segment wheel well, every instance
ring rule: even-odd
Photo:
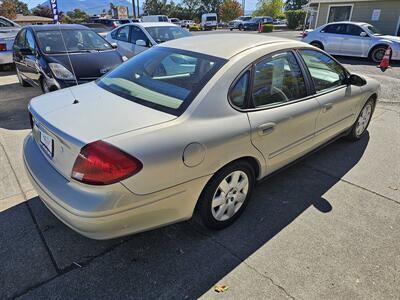
[[[369,50],[368,57],[370,57],[374,49],[376,49],[378,47],[384,47],[386,48],[390,46],[387,44],[378,44],[376,45],[375,45]]]
[[[377,101],[377,94],[375,93],[373,94],[368,98],[371,99],[372,99],[374,104],[373,107],[374,105],[374,109],[375,109]]]
[[[322,51],[324,48],[324,47],[323,43],[317,40],[313,40],[315,41],[310,42],[310,44],[315,43],[320,44],[322,47]]]

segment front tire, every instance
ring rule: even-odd
[[[365,132],[371,120],[374,108],[374,101],[371,99],[369,99],[364,106],[361,111],[357,119],[357,120],[352,127],[350,132],[347,136],[346,138],[351,141],[356,141],[360,139],[363,135]]]
[[[213,178],[209,182],[204,189],[200,197],[198,209],[201,219],[204,225],[212,229],[223,229],[231,224],[241,215],[248,203],[254,188],[255,178],[254,170],[251,164],[246,161],[237,161],[228,165],[215,174]]]
[[[240,32],[241,31],[243,30],[243,25],[241,23],[238,28]]]
[[[382,60],[386,51],[387,47],[385,46],[378,46],[373,49],[370,54],[370,59],[375,63],[380,63]]]
[[[311,45],[318,48],[322,50],[324,50],[323,44],[322,43],[317,41],[314,41],[310,43]]]

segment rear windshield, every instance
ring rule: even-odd
[[[206,21],[215,21],[218,19],[214,16],[208,16],[210,17],[206,17]]]
[[[126,19],[120,19],[118,22],[121,24],[126,24],[130,23],[130,20]]]
[[[193,52],[170,48],[158,47],[154,47],[132,58],[109,73],[97,81],[98,85],[103,88],[128,100],[159,110],[176,115],[180,115],[204,86],[221,67],[226,62],[224,59]]]
[[[79,52],[96,51],[111,50],[112,46],[95,32],[91,30],[87,29],[65,29],[61,30],[57,30],[41,31],[36,32],[37,37],[39,41],[42,51],[49,54],[54,53]]]
[[[157,27],[146,27],[146,29],[151,36],[157,43],[161,43],[167,41],[184,37],[191,36],[191,34],[186,30],[176,26],[161,26]]]

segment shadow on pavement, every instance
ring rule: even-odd
[[[109,241],[96,241],[85,238],[66,227],[51,214],[38,198],[31,199],[27,204],[37,225],[48,252],[44,251],[43,256],[51,254],[56,274],[47,279],[45,285],[37,281],[35,290],[29,291],[30,286],[23,282],[24,271],[33,264],[27,243],[23,256],[13,264],[13,269],[0,271],[0,277],[13,281],[10,290],[0,292],[0,298],[24,295],[28,298],[141,298],[151,299],[156,298],[198,298],[247,258],[267,243],[307,209],[313,206],[324,215],[335,209],[334,205],[324,199],[324,194],[360,160],[369,142],[369,137],[367,133],[361,140],[355,143],[339,140],[307,158],[302,162],[258,184],[252,199],[243,215],[227,229],[220,231],[210,231],[199,224],[196,218],[188,221],[148,232]],[[327,165],[331,164],[337,177],[330,176],[316,169],[313,165],[322,159]],[[13,214],[21,205],[0,214],[0,225],[5,214]],[[7,240],[5,248],[11,251],[15,247],[13,240]],[[18,239],[19,243],[30,237],[21,234]],[[18,218],[10,221],[18,223]],[[3,256],[0,260],[8,259]]]

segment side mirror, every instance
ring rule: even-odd
[[[357,75],[353,74],[351,74],[347,79],[347,84],[350,85],[359,86],[363,86],[367,83],[365,79]]]
[[[111,43],[111,45],[113,49],[117,49],[118,48],[118,44],[114,42],[115,43]]]
[[[145,41],[140,39],[136,41],[136,45],[138,46],[147,47],[147,45]]]
[[[22,55],[24,56],[33,55],[33,53],[31,49],[29,48],[24,48],[20,49],[21,56]]]
[[[363,31],[363,32],[360,33],[360,37],[368,37],[368,34],[367,33]]]

